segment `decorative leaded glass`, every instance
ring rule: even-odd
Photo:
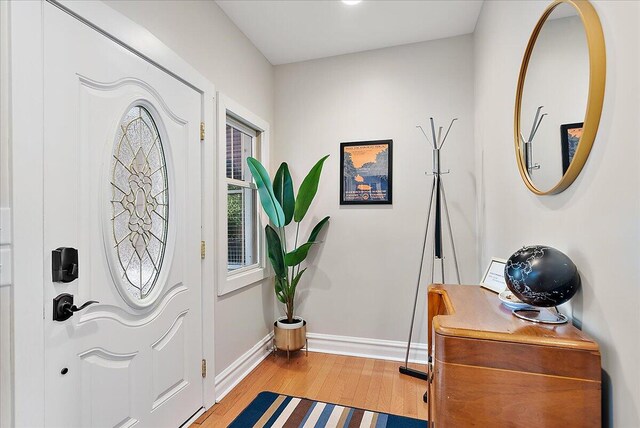
[[[148,296],[154,287],[161,269],[166,245],[168,224],[169,204],[167,169],[162,143],[156,124],[149,111],[141,106],[135,106],[126,113],[120,123],[116,137],[111,168],[111,192],[113,244],[116,250],[117,268],[126,287],[126,292],[135,300],[141,300]]]

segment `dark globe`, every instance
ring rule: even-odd
[[[541,307],[554,307],[566,302],[574,296],[581,284],[581,280],[575,264],[563,253],[551,247],[537,245],[533,246],[527,246],[517,251],[508,259],[505,269],[505,278],[508,288],[521,300],[529,305]]]

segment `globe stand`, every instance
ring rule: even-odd
[[[564,324],[568,322],[568,317],[558,311],[557,307],[554,307],[555,313],[550,310],[531,308],[526,308],[514,309],[512,312],[514,316],[527,321],[543,324]]]

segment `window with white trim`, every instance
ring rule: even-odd
[[[217,104],[217,143],[216,170],[219,178],[216,180],[217,232],[220,238],[215,247],[220,255],[217,259],[218,285],[218,295],[222,296],[267,279],[270,274],[267,261],[264,234],[264,225],[269,221],[261,209],[256,186],[247,164],[247,157],[253,157],[262,162],[268,170],[270,127],[268,122],[225,95],[218,91]]]
[[[247,157],[257,157],[258,150],[258,132],[250,127],[228,115],[226,121],[226,165],[227,211],[227,273],[237,273],[254,268],[259,266],[258,214],[257,195],[257,189],[247,165]]]

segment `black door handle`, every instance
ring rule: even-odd
[[[84,304],[79,307],[78,307],[75,305],[70,305],[72,306],[67,309],[70,311],[73,313],[73,312],[77,312],[82,310],[88,306],[92,304],[99,303],[98,301],[91,300],[84,303]]]
[[[74,313],[80,311],[84,309],[90,305],[96,303],[100,302],[92,300],[86,302],[79,307],[73,304],[74,296],[70,294],[64,293],[59,295],[53,299],[53,321],[64,321],[71,317]]]

